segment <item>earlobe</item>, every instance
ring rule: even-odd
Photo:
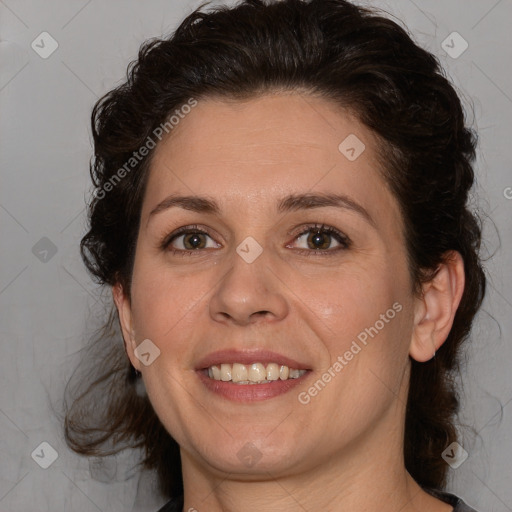
[[[409,355],[418,362],[424,362],[430,360],[445,341],[451,329],[456,312],[463,294],[465,280],[463,259],[457,251],[450,251],[446,255],[436,274],[432,280],[424,284],[422,297],[417,299],[415,307],[414,323]]]
[[[126,353],[135,369],[140,370],[140,364],[138,359],[134,353],[136,346],[136,342],[130,301],[124,292],[123,286],[119,283],[116,283],[112,288],[113,299],[118,312],[119,321],[124,341]]]

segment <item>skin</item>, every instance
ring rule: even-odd
[[[462,257],[453,251],[432,282],[424,284],[422,297],[415,297],[407,268],[402,221],[397,202],[379,174],[376,139],[372,132],[351,115],[324,99],[296,93],[275,93],[244,101],[202,100],[156,148],[143,203],[130,298],[119,284],[112,288],[128,355],[134,367],[141,371],[149,398],[160,420],[181,447],[186,510],[211,511],[368,511],[449,511],[453,508],[424,492],[406,471],[402,454],[406,400],[410,373],[410,357],[422,362],[431,359],[448,335],[465,285]],[[224,348],[250,349],[270,349],[308,364],[312,370],[304,383],[285,394],[260,402],[236,403],[208,391],[195,374],[196,364],[207,354]],[[403,307],[308,404],[299,403],[298,394],[309,389],[349,348],[359,333],[371,326],[397,302]],[[304,193],[345,193],[367,210],[376,226],[354,211],[330,206],[277,214],[277,204],[284,195]],[[160,247],[160,241],[180,227],[194,224],[209,232],[202,247],[183,257]],[[219,203],[220,215],[196,212],[175,206],[150,216],[150,212],[170,194],[207,196]],[[303,232],[314,223],[335,227],[352,241],[345,250],[335,238],[327,236],[327,249],[318,250]],[[350,162],[337,148],[349,134],[355,134],[366,146],[363,154]],[[247,236],[253,237],[264,250],[256,260],[248,264],[235,250]],[[148,367],[141,363],[133,351],[146,338],[160,349],[160,355]],[[250,441],[262,457],[249,468],[236,454]],[[171,248],[183,249],[184,236],[175,239]]]

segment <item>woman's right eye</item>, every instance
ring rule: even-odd
[[[201,232],[192,232],[180,235],[175,238],[171,241],[171,244],[175,244],[174,247],[183,250],[193,250],[207,248],[212,246],[207,246],[207,238],[210,238],[208,234]],[[217,247],[214,243],[213,247]]]
[[[162,245],[162,249],[169,250],[174,253],[189,254],[202,249],[219,248],[221,245],[216,243],[207,232],[197,228],[188,226],[180,229],[165,239]]]

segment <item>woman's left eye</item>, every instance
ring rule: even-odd
[[[297,236],[294,240],[303,246],[300,249],[312,251],[327,252],[332,252],[339,250],[348,249],[350,245],[350,239],[337,230],[331,227],[316,226],[311,226]]]

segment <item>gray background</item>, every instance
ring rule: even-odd
[[[78,360],[77,353],[93,330],[95,312],[101,309],[100,292],[86,275],[77,248],[85,229],[84,202],[90,187],[87,167],[92,150],[88,118],[95,100],[123,80],[128,62],[135,58],[141,41],[170,32],[199,2],[171,0],[134,1],[64,0],[56,1],[0,0],[0,167],[1,171],[0,208],[1,235],[0,304],[0,511],[100,511],[157,510],[164,500],[153,492],[154,475],[137,473],[132,467],[138,453],[128,451],[100,466],[71,452],[64,443],[55,410],[59,410],[63,388]],[[512,437],[512,390],[509,366],[511,359],[512,310],[511,235],[512,183],[511,160],[512,74],[511,0],[465,0],[435,1],[392,0],[371,2],[403,20],[419,43],[437,55],[465,100],[471,122],[479,132],[477,204],[493,218],[485,221],[483,255],[488,257],[489,289],[484,305],[477,319],[466,353],[467,363],[462,381],[462,423],[472,426],[478,434],[475,438],[468,429],[461,429],[468,458],[459,468],[451,471],[449,489],[483,512],[512,510]],[[59,45],[53,54],[44,60],[30,46],[43,30],[49,32]],[[468,42],[468,49],[457,58],[448,56],[441,43],[455,30]],[[58,452],[58,458],[45,470],[30,456],[44,440]]]

